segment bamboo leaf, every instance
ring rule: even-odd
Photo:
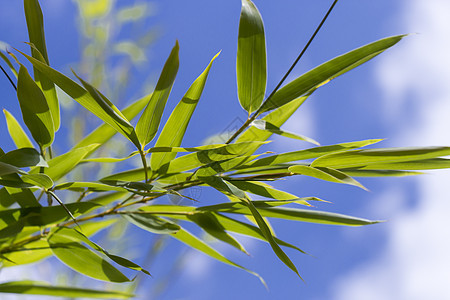
[[[369,166],[373,164],[377,164],[384,169],[384,164],[389,163],[402,163],[412,161],[436,158],[442,156],[450,155],[450,147],[419,147],[417,148],[388,148],[360,150],[349,151],[340,153],[329,154],[318,158],[312,162],[311,166],[337,168],[351,168]],[[397,166],[402,170],[401,164]]]
[[[318,142],[308,137],[301,135],[288,132],[282,130],[278,127],[264,120],[258,119],[260,120],[254,120],[250,125],[255,127],[261,130],[265,130],[278,135],[294,139],[305,141],[316,145],[320,145]]]
[[[250,168],[254,168],[264,166],[275,165],[283,163],[309,159],[319,157],[328,154],[336,152],[341,152],[347,150],[363,147],[382,141],[381,139],[372,139],[370,140],[366,140],[354,142],[343,143],[334,145],[317,147],[308,149],[284,153],[268,156],[248,163],[242,166],[238,167],[239,169]]]
[[[193,248],[219,261],[232,266],[242,269],[255,276],[266,286],[266,284],[262,277],[256,273],[247,269],[236,263],[230,260],[206,243],[186,230],[182,228],[176,233],[170,235],[174,238],[178,240],[192,248]]]
[[[89,93],[90,95],[110,118],[120,127],[127,138],[138,148],[140,147],[140,143],[132,126],[127,119],[119,109],[108,99],[99,91],[93,86],[84,80],[80,77],[73,71],[73,73],[78,79]]]
[[[64,227],[60,227],[54,231],[60,236],[71,239],[76,242],[82,242],[86,244],[95,250],[102,253],[116,263],[124,267],[145,273],[145,274],[150,275],[150,273],[138,265],[132,262],[125,258],[115,255],[111,254],[97,244],[91,241],[87,236],[80,232],[72,228]]]
[[[169,118],[160,134],[159,138],[156,142],[155,147],[176,147],[180,146],[189,122],[202,94],[210,70],[213,62],[221,52],[215,55],[201,75],[195,80],[181,100],[172,112]],[[164,164],[169,162],[175,158],[176,154],[177,153],[168,152],[164,153],[153,153],[150,160],[150,165],[152,169],[157,170]]]
[[[130,281],[128,278],[103,258],[99,256],[80,243],[76,242],[71,238],[61,234],[60,235],[57,230],[51,233],[47,239],[47,241],[53,253],[58,259],[69,267],[77,272],[96,279],[111,282],[126,282]]]
[[[266,49],[264,27],[260,13],[254,4],[249,0],[242,0],[242,7],[239,25],[238,45],[237,56],[237,81],[239,101],[241,105],[249,114],[258,109],[262,102],[265,95],[267,77],[266,62]]]
[[[205,212],[186,216],[189,220],[195,223],[210,235],[219,240],[230,245],[243,252],[248,254],[244,247],[233,237],[226,232],[226,228],[221,224],[216,215],[209,212]]]
[[[16,69],[12,63],[11,62],[7,55],[4,54],[3,51],[8,52],[8,49],[9,45],[3,42],[0,42],[0,58],[3,59],[10,69],[16,78],[18,77],[18,73]]]
[[[80,163],[84,158],[87,155],[96,148],[99,146],[95,144],[88,146],[74,149],[66,153],[56,157],[48,161],[49,167],[44,170],[44,173],[50,177],[54,182],[61,178],[68,173]],[[39,171],[36,167],[29,171],[31,174],[35,174]]]
[[[54,126],[50,110],[44,95],[41,90],[28,73],[25,67],[21,64],[19,72],[17,87],[17,94],[19,101],[24,121],[36,142],[40,145],[41,148],[46,148],[52,144],[54,136]]]
[[[21,179],[26,183],[30,183],[34,185],[45,189],[49,189],[53,187],[53,182],[51,178],[45,174],[26,174],[21,176]]]
[[[33,145],[27,134],[25,132],[19,123],[13,115],[5,109],[3,109],[3,112],[5,116],[6,121],[9,134],[17,148],[33,148]]]
[[[199,178],[203,181],[212,187],[227,195],[228,196],[238,200],[246,206],[247,206],[255,220],[262,233],[271,246],[274,252],[283,263],[293,271],[301,278],[299,274],[297,269],[290,259],[279,246],[275,240],[269,227],[259,212],[253,204],[253,202],[248,199],[244,192],[231,184],[218,177],[205,177]]]
[[[43,18],[41,8],[38,0],[24,0],[25,15],[27,23],[29,39],[33,46],[31,48],[32,55],[35,59],[40,60],[49,66],[49,61],[47,52],[45,39]],[[59,104],[54,83],[45,76],[41,74],[39,70],[35,66],[34,73],[35,80],[42,89],[46,99],[48,106],[50,110],[55,132],[60,128],[60,117]]]
[[[297,165],[299,166],[295,166],[289,167],[289,171],[295,174],[304,175],[316,178],[327,181],[352,185],[359,187],[365,190],[368,190],[364,186],[349,176],[342,172],[337,170],[325,167],[314,167]]]
[[[363,166],[359,166],[355,168],[350,168],[353,170],[357,169],[358,170],[419,170],[426,170],[443,169],[450,168],[450,159],[442,158],[430,158],[426,159],[407,161],[387,163],[371,163],[367,165]],[[349,170],[346,168],[342,171],[347,172],[344,170]]]
[[[89,191],[97,192],[108,191],[121,191],[125,192],[128,191],[124,188],[116,186],[113,186],[101,183],[95,182],[65,182],[67,183],[62,183],[55,186],[53,190],[69,190],[73,191],[82,192],[86,190]]]
[[[63,286],[54,286],[47,283],[38,281],[23,280],[21,281],[16,281],[1,283],[0,286],[0,293],[9,293],[31,295],[39,295],[54,296],[76,298],[85,298],[108,299],[128,299],[134,296],[134,295],[118,291],[104,290],[97,290],[82,288]]]
[[[51,80],[76,101],[113,128],[133,142],[132,136],[134,131],[133,127],[127,120],[123,118],[123,114],[119,113],[119,110],[109,102],[102,98],[94,98],[88,91],[66,76],[38,60],[25,54],[25,53],[20,52],[32,63],[34,67]]]
[[[176,43],[171,52],[165,64],[153,93],[145,109],[136,126],[136,132],[138,139],[142,145],[142,149],[153,139],[157,132],[164,108],[170,93],[179,67],[179,57],[178,59],[179,45],[177,40]]]
[[[278,127],[282,126],[291,116],[304,102],[308,97],[309,95],[296,99],[283,106],[282,106],[265,116],[262,120],[266,121]],[[267,140],[273,133],[267,131],[258,129],[252,126],[243,132],[243,134],[238,137],[235,143],[247,142],[252,141],[258,141],[262,142]],[[261,146],[256,144],[248,148],[248,155],[252,154]]]
[[[339,171],[342,171],[349,176],[356,177],[400,177],[405,176],[420,175],[424,173],[419,172],[408,171],[386,170],[381,170],[359,169],[342,169]]]
[[[3,176],[5,175],[17,173],[25,173],[25,172],[14,166],[3,162],[0,162],[0,176],[4,177]]]
[[[8,163],[17,167],[20,168],[36,166],[39,167],[48,167],[48,165],[44,158],[40,154],[38,151],[33,148],[23,148],[19,149],[13,150],[5,154],[0,156],[0,162]]]
[[[307,93],[312,91],[341,75],[351,70],[375,57],[382,52],[398,43],[405,35],[399,35],[382,39],[367,45],[363,46],[331,60],[307,72],[278,90],[264,105],[261,111],[261,113],[277,108]]]
[[[146,214],[137,213],[129,212],[124,213],[126,214],[122,214],[128,221],[137,226],[147,231],[158,234],[165,234],[176,233],[180,230],[180,226],[172,222],[150,215]]]
[[[103,145],[114,136],[117,132],[116,130],[107,124],[103,124],[90,133],[74,146],[74,148],[79,148],[87,146],[93,144],[99,144]],[[137,116],[140,111],[146,106],[147,100],[151,95],[148,95],[138,100],[137,100],[125,108],[122,112],[125,117],[129,120],[131,120]]]

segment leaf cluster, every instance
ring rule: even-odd
[[[322,200],[312,196],[291,194],[267,184],[282,178],[307,176],[330,182],[365,188],[355,177],[405,176],[418,174],[420,170],[449,168],[450,147],[410,148],[365,148],[382,140],[366,140],[321,146],[314,140],[297,133],[285,132],[282,127],[292,114],[318,89],[330,81],[370,60],[399,42],[404,36],[394,36],[379,40],[339,56],[312,69],[266,96],[267,68],[266,45],[263,21],[258,9],[250,0],[243,0],[239,26],[236,67],[239,104],[248,114],[248,119],[229,140],[222,143],[187,147],[182,143],[189,123],[201,97],[214,61],[220,54],[214,56],[195,80],[173,110],[164,125],[160,123],[179,68],[179,45],[177,41],[167,59],[153,92],[120,110],[95,86],[73,72],[75,80],[51,67],[46,48],[42,13],[38,0],[24,0],[31,55],[18,50],[19,58],[14,53],[2,53],[1,57],[9,68],[17,84],[17,97],[26,131],[13,114],[4,110],[8,130],[17,149],[7,152],[0,149],[0,258],[3,268],[36,262],[53,255],[74,271],[98,280],[119,283],[133,281],[121,270],[125,269],[150,275],[149,271],[124,257],[112,254],[92,240],[94,234],[119,222],[125,221],[153,234],[169,236],[219,261],[244,270],[256,276],[265,284],[259,275],[227,258],[203,239],[187,230],[186,224],[191,223],[219,241],[247,253],[234,234],[247,236],[266,242],[281,261],[300,277],[300,272],[281,247],[304,251],[276,236],[270,224],[271,217],[299,222],[349,226],[371,225],[378,221],[312,209],[311,202]],[[61,121],[57,87],[105,123],[92,131],[65,153],[56,153],[52,150]],[[52,286],[41,282],[18,281],[0,284],[0,292],[99,298],[128,298],[133,296],[126,292],[91,290],[74,287]],[[191,206],[155,202],[168,194],[184,197],[183,190],[195,186],[210,186],[225,197],[223,203]],[[68,181],[67,176],[77,168],[82,169],[97,164],[118,164],[134,156],[139,156],[142,166],[86,181]],[[315,147],[284,153],[261,153],[260,146],[267,144],[272,133],[313,143]],[[125,137],[136,150],[126,157],[98,157],[99,149],[117,133]],[[77,201],[66,201],[68,193],[77,194]],[[25,61],[31,63],[33,71],[24,65]]]

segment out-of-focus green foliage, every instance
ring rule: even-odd
[[[102,281],[120,283],[131,281],[136,272],[150,275],[146,269],[122,256],[113,254],[92,240],[92,235],[105,228],[112,228],[110,238],[123,238],[123,225],[136,226],[150,234],[171,237],[219,261],[244,270],[264,281],[259,275],[229,259],[202,238],[187,230],[193,226],[221,242],[247,253],[244,245],[230,233],[236,233],[265,241],[281,261],[301,278],[301,273],[281,247],[289,247],[304,253],[301,249],[276,237],[269,221],[272,217],[298,222],[348,226],[360,226],[379,223],[368,219],[315,210],[310,203],[322,199],[291,194],[271,186],[267,182],[295,176],[307,176],[326,181],[363,187],[354,177],[404,176],[418,174],[417,170],[448,168],[449,147],[420,148],[360,149],[381,141],[369,140],[315,147],[277,154],[258,151],[272,134],[319,144],[313,139],[283,130],[282,126],[313,92],[329,81],[362,64],[398,43],[404,36],[389,37],[366,45],[335,58],[309,71],[272,93],[272,97],[265,98],[266,80],[266,49],[263,21],[255,5],[249,0],[243,0],[238,37],[237,68],[238,99],[250,116],[233,138],[218,144],[184,147],[182,141],[194,111],[200,99],[217,54],[193,82],[164,125],[159,125],[179,68],[178,54],[180,49],[177,41],[169,56],[153,92],[121,110],[117,99],[108,99],[105,95],[115,95],[114,90],[127,86],[129,66],[146,60],[144,49],[153,33],[137,41],[115,39],[109,23],[112,15],[118,23],[136,22],[148,16],[151,8],[143,2],[117,11],[113,9],[114,1],[78,0],[84,39],[84,49],[79,76],[73,72],[79,83],[51,67],[46,49],[42,14],[38,0],[24,0],[32,55],[12,56],[20,64],[18,73],[5,52],[1,56],[17,79],[17,98],[23,117],[23,125],[4,109],[8,131],[17,149],[5,153],[0,147],[0,259],[3,268],[35,262],[53,256],[77,273]],[[67,153],[59,153],[51,147],[58,144],[53,135],[60,127],[59,105],[55,87],[60,89],[105,123],[99,127],[81,136]],[[131,293],[50,285],[40,282],[14,281],[0,284],[0,293],[36,294],[57,296],[123,299],[133,297]],[[183,197],[185,188],[209,186],[224,196],[224,203],[202,206],[189,206],[173,204],[152,204],[162,196]],[[125,136],[134,152],[127,156],[115,157],[108,151],[108,143],[117,132]],[[100,166],[108,170],[135,156],[140,155],[142,167],[115,172],[86,174]],[[112,48],[114,55],[125,55],[123,67],[120,78],[110,78],[107,60]],[[34,79],[26,66],[20,62],[30,62],[34,70]],[[147,146],[156,136],[160,132],[153,148]],[[253,201],[248,194],[266,199]],[[137,123],[132,120],[142,112]],[[23,130],[25,124],[32,137]]]

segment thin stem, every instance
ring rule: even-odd
[[[145,175],[145,183],[148,183],[148,168],[146,159],[145,154],[142,149],[139,149],[140,156],[142,161],[143,166]]]
[[[11,78],[0,64],[0,67],[4,74],[8,79],[11,84],[17,93],[17,88],[15,84]]]
[[[231,143],[242,131],[248,127],[251,122],[253,122],[260,113],[265,106],[265,104],[269,102],[275,93],[276,93],[295,67],[302,57],[318,33],[328,17],[335,6],[338,0],[334,0],[334,1],[318,26],[301,52],[277,85],[266,99],[254,114],[249,118],[247,120],[229,139],[226,143],[227,144]]]

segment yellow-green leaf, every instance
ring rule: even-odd
[[[202,94],[207,78],[213,62],[219,54],[218,52],[212,59],[201,75],[195,80],[181,100],[172,112],[168,120],[162,130],[158,139],[155,144],[155,147],[176,147],[180,146],[189,122]],[[153,153],[150,160],[150,165],[152,169],[157,170],[161,166],[175,158],[176,153],[172,153]]]
[[[6,121],[9,134],[17,148],[33,148],[33,145],[30,139],[21,126],[14,116],[9,112],[5,109],[3,109]]]
[[[242,7],[239,25],[238,45],[237,54],[237,82],[239,102],[244,109],[250,114],[259,108],[264,98],[265,94],[267,77],[266,64],[266,49],[264,27],[260,13],[254,4],[249,0],[242,0]]]
[[[35,141],[39,144],[41,148],[46,148],[52,144],[54,136],[54,126],[51,113],[43,92],[30,76],[26,68],[21,64],[19,71],[17,89],[17,93],[24,121],[31,133]]]
[[[157,132],[164,108],[170,93],[178,71],[179,63],[179,56],[178,58],[179,46],[178,41],[177,40],[165,64],[157,83],[155,90],[151,96],[145,109],[136,126],[136,134],[143,148],[153,139]]]

